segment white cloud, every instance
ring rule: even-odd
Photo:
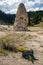
[[[11,5],[19,1],[17,0],[5,0],[5,2],[9,5]]]
[[[36,11],[40,10],[38,7],[36,8],[31,8],[26,11]]]
[[[37,11],[41,8],[36,7],[38,8],[33,9],[33,11]]]
[[[0,1],[0,3],[11,5],[15,3],[19,2],[19,3],[23,1],[21,0],[2,0],[4,1]]]
[[[2,1],[0,1],[0,5],[3,5],[4,2]]]
[[[26,6],[30,6],[30,7],[34,5],[35,3],[31,1],[30,2],[26,2],[25,5]]]
[[[43,3],[43,0],[33,0],[35,1],[29,0],[0,0],[0,6],[1,8],[0,9],[7,13],[16,13],[18,6],[22,1],[25,5],[28,12],[29,11],[32,10],[30,11],[35,11],[40,9],[43,10],[43,6],[42,8],[38,7],[34,7],[36,8],[32,7],[35,5],[36,6],[35,4],[39,4]],[[7,10],[7,11],[6,12],[6,10]]]
[[[43,10],[43,7],[41,7],[40,10]]]
[[[35,3],[43,3],[43,0],[35,0]]]
[[[6,13],[12,13],[12,14],[16,13],[17,9],[11,9],[10,11],[6,11]]]

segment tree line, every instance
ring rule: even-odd
[[[28,19],[28,25],[33,25],[37,24],[41,22],[43,22],[43,11],[29,11],[28,13],[27,11],[29,21]],[[15,20],[15,18],[16,14],[7,14],[0,10],[0,24],[9,25],[10,25],[14,24]]]
[[[43,22],[43,11],[32,11],[34,12],[31,11],[26,13],[28,13],[28,16],[29,20],[28,25],[33,25],[37,24],[41,22]]]

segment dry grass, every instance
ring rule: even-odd
[[[8,54],[8,56],[3,56],[1,57],[1,55],[0,55],[0,61],[1,61],[0,64],[1,65],[1,63],[2,63],[2,65],[6,65],[7,64],[7,65],[14,65],[14,64],[16,65],[19,64],[19,65],[26,65],[27,64],[27,65],[34,65],[30,61],[28,61],[23,58],[22,57],[21,55],[22,54],[21,51],[23,51],[23,50],[29,50],[29,49],[33,49],[34,50],[34,55],[35,55],[35,57],[39,60],[34,63],[35,65],[43,65],[43,31],[41,31],[41,28],[38,28],[38,27],[30,27],[31,31],[28,32],[23,32],[23,31],[22,32],[19,32],[20,31],[4,30],[4,33],[0,34],[0,54],[2,53],[3,54],[5,55]],[[4,33],[7,33],[4,35]],[[18,53],[15,53],[15,52],[18,52]],[[43,30],[43,27],[42,30]],[[4,60],[3,60],[4,57]],[[9,53],[9,52],[11,52]],[[1,32],[1,31],[0,31]],[[3,32],[3,31],[2,32]],[[33,31],[33,32],[32,32]],[[3,35],[2,35],[3,34]],[[7,48],[7,49],[6,48]],[[2,62],[3,62],[3,63]]]
[[[34,25],[36,27],[43,27],[43,22],[38,23],[40,24]]]
[[[19,33],[12,33],[12,34],[8,34],[7,36],[4,37],[3,36],[0,37],[0,47],[1,49],[0,49],[0,52],[4,53],[4,52],[7,52],[5,50],[3,50],[3,48],[7,50],[14,51],[16,52],[16,51],[22,51],[25,50],[25,47],[24,46],[19,46],[20,45],[23,44],[23,41],[27,40],[28,39],[27,36],[24,33],[23,34],[19,34]],[[21,39],[23,39],[21,40]],[[30,36],[30,35],[29,35]],[[30,38],[31,38],[31,37]],[[25,43],[25,42],[24,42]],[[6,48],[7,48],[7,49]]]
[[[0,53],[6,55],[8,55],[9,51],[0,47]]]

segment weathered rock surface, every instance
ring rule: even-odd
[[[27,29],[28,20],[28,16],[24,5],[25,4],[21,3],[18,8],[15,20],[14,26],[14,30],[21,31],[26,31]]]

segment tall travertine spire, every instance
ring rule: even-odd
[[[14,30],[19,31],[26,31],[27,30],[28,18],[28,17],[24,4],[22,3],[21,2],[18,8],[17,13],[15,18],[14,29]]]

